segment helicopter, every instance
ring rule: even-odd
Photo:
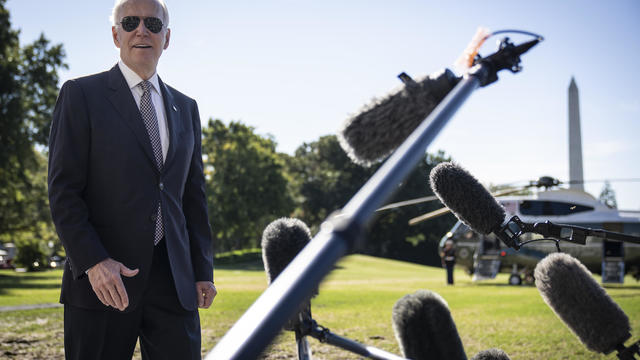
[[[583,190],[559,187],[564,183],[552,177],[543,176],[523,187],[501,191],[493,194],[504,208],[508,218],[517,215],[523,222],[530,223],[549,221],[559,224],[573,225],[640,236],[640,211],[623,211],[607,206]],[[441,250],[447,241],[453,241],[456,252],[456,265],[465,268],[468,274],[473,276],[473,281],[492,279],[502,272],[511,273],[507,282],[511,285],[519,285],[523,283],[534,283],[533,271],[537,263],[550,253],[558,251],[556,241],[533,241],[517,251],[505,245],[494,234],[486,235],[477,233],[458,220],[455,225],[442,238],[439,244]],[[562,243],[561,250],[577,258],[593,273],[602,274],[602,283],[623,283],[625,274],[630,273],[640,282],[640,244],[601,239],[589,236],[585,245],[570,243]],[[414,225],[450,212],[446,207],[411,219],[408,225]],[[435,195],[391,204],[379,209],[384,210],[436,200]],[[544,240],[542,236],[534,234],[523,234],[521,241]],[[513,195],[532,188],[537,190],[527,195]]]
[[[624,274],[631,274],[640,282],[640,244],[609,240],[588,236],[585,244],[559,243],[554,239],[547,241],[540,236],[528,233],[522,235],[520,240],[528,244],[517,251],[503,244],[494,234],[486,235],[476,233],[459,220],[440,240],[439,249],[443,249],[446,241],[452,241],[456,250],[456,265],[463,267],[476,281],[495,278],[499,272],[507,272],[511,274],[508,281],[511,286],[534,282],[533,271],[538,262],[550,253],[561,250],[577,258],[593,273],[602,274],[602,283],[624,283]],[[544,176],[521,187],[508,189],[492,194],[504,208],[508,218],[516,215],[525,223],[551,222],[640,236],[640,211],[622,211],[606,205],[583,190],[582,155],[578,90],[573,77],[568,88],[569,128],[569,165],[570,181],[564,182],[549,176]],[[435,195],[385,205],[379,211],[437,200]],[[449,213],[449,209],[444,207],[409,220],[409,226]],[[637,181],[640,179],[626,179],[620,181]]]

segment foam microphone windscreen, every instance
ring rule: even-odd
[[[459,166],[450,162],[445,162],[437,165],[430,173],[430,183],[433,191],[447,208],[451,210],[458,219],[475,231],[484,234],[489,234],[503,223],[506,215],[503,206],[469,173]]]
[[[630,336],[630,328],[629,319],[619,306],[613,301],[602,287],[598,284],[585,266],[576,259],[565,253],[554,253],[549,255],[537,264],[534,273],[535,283],[544,301],[571,330],[589,350],[596,352],[607,354],[614,350],[618,344],[623,344]]]
[[[397,301],[392,310],[392,319],[394,332],[400,346],[403,356],[415,360],[466,360],[467,358],[460,338],[446,302],[439,294],[426,290],[420,290],[412,294],[407,295]]]
[[[311,234],[309,229],[305,223],[300,220],[292,218],[280,218],[270,223],[264,230],[261,242],[263,261],[269,284],[282,272],[297,255],[309,242],[311,238]]]
[[[473,360],[511,360],[510,358],[503,350],[499,349],[487,349],[489,350],[484,350],[479,352],[474,356],[470,359]]]
[[[460,80],[450,70],[446,69],[416,80],[409,80],[383,97],[374,99],[345,121],[338,133],[339,142],[346,153],[354,162],[365,166],[369,166],[385,158],[393,152],[418,126],[454,87]]]
[[[277,277],[309,242],[311,238],[311,233],[307,225],[300,220],[292,218],[280,218],[270,223],[264,230],[261,242],[263,262],[267,276],[268,283],[271,284]],[[285,324],[284,329],[294,331],[299,328],[300,322],[307,319],[311,319],[311,314],[310,301],[306,300],[301,303],[297,313]],[[316,288],[312,295],[317,295],[318,291]]]

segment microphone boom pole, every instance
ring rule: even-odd
[[[222,359],[250,359],[257,358],[276,336],[286,322],[295,312],[301,302],[307,299],[320,282],[332,269],[335,263],[357,245],[366,226],[372,219],[375,212],[397,188],[397,184],[407,176],[421,158],[430,144],[471,94],[477,88],[491,83],[497,79],[497,71],[506,68],[503,64],[519,63],[519,55],[522,53],[506,51],[501,47],[500,51],[475,65],[433,111],[340,211],[333,214],[321,225],[321,230],[276,279],[249,308],[207,355],[205,360]]]

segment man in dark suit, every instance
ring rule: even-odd
[[[117,0],[113,10],[113,41],[120,50],[120,61],[109,71],[68,81],[62,87],[55,107],[50,137],[49,160],[49,194],[52,217],[67,254],[61,290],[61,301],[64,305],[65,352],[67,359],[130,359],[139,337],[143,359],[201,359],[199,308],[209,308],[217,292],[213,283],[213,261],[211,233],[208,221],[201,149],[201,126],[196,101],[162,83],[155,70],[163,50],[169,46],[168,11],[162,0]]]

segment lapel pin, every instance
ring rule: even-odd
[[[175,105],[172,105],[173,110],[177,112],[177,109]]]

